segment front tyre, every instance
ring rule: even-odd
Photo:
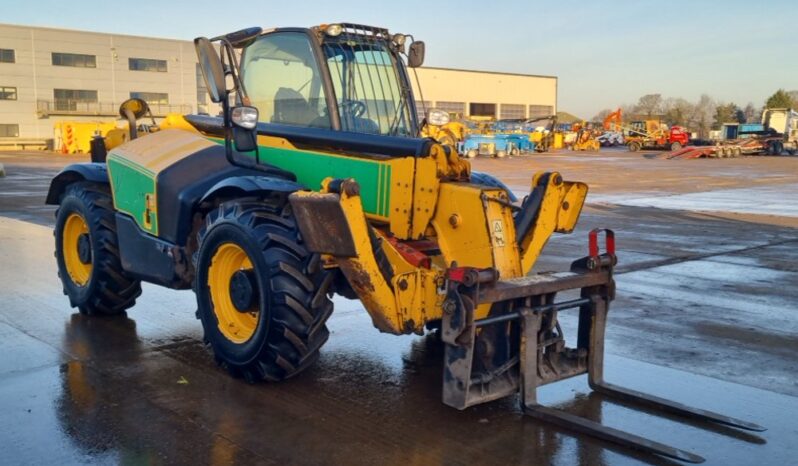
[[[241,376],[251,382],[262,380],[279,381],[297,374],[318,359],[319,349],[330,336],[325,324],[334,307],[328,296],[332,276],[323,269],[317,255],[309,253],[302,244],[297,228],[284,201],[263,201],[247,200],[223,203],[206,217],[206,222],[199,234],[195,290],[198,303],[198,314],[204,329],[206,342],[211,348],[217,362],[235,376]]]
[[[121,267],[112,199],[105,187],[81,181],[67,187],[56,212],[55,239],[55,255],[64,293],[68,296],[72,307],[77,307],[81,313],[89,315],[109,315],[120,314],[135,304],[135,300],[141,293],[140,281],[129,277]]]

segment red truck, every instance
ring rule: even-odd
[[[671,127],[656,120],[634,121],[630,127],[626,129],[625,142],[630,151],[649,150],[665,150],[676,151],[687,145],[689,140],[689,134],[683,127],[675,125]]]

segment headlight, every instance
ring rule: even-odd
[[[427,123],[431,125],[437,126],[441,126],[445,125],[450,122],[450,118],[448,113],[442,110],[436,109],[431,109],[427,112],[426,119]]]
[[[328,36],[334,37],[338,36],[342,33],[343,29],[342,25],[338,24],[331,24],[326,27],[325,32]]]
[[[258,122],[258,109],[254,107],[240,106],[232,109],[231,116],[232,121],[235,125],[245,129],[251,129],[255,128]]]

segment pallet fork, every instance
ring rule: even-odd
[[[589,255],[573,263],[570,272],[551,274],[540,274],[500,281],[493,270],[454,267],[449,271],[447,292],[441,330],[445,345],[443,399],[447,405],[460,409],[518,393],[524,413],[537,419],[629,448],[692,463],[702,463],[704,457],[633,434],[609,427],[560,410],[538,404],[536,394],[537,387],[575,376],[587,373],[589,385],[593,390],[605,395],[696,420],[715,423],[752,431],[765,431],[762,426],[611,384],[604,380],[603,369],[605,328],[609,306],[615,295],[613,268],[616,263],[614,233],[605,229],[605,253],[599,253],[598,236],[602,229],[589,232]],[[490,347],[492,343],[479,340],[496,334],[484,331],[489,327],[502,325],[509,330],[514,322],[519,322],[520,342],[518,356],[487,372],[475,370],[480,364],[480,347]],[[577,348],[567,348],[557,320],[558,311],[579,308]],[[480,303],[494,303],[494,311],[486,318],[475,320],[473,310]],[[578,299],[555,302],[556,293],[576,289],[582,290]]]

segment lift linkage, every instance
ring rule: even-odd
[[[524,413],[537,419],[629,448],[692,463],[704,462],[704,457],[539,404],[535,393],[539,386],[587,373],[590,388],[605,395],[696,420],[714,423],[752,431],[765,431],[759,425],[607,383],[603,374],[605,329],[609,304],[616,295],[612,269],[616,264],[614,233],[610,230],[594,229],[589,235],[589,255],[572,263],[570,272],[532,275],[500,281],[494,270],[459,267],[450,268],[441,331],[445,345],[443,399],[447,405],[460,409],[519,393]],[[500,346],[496,335],[519,335],[517,355],[498,367],[491,367],[483,361],[491,358],[491,349]],[[557,312],[577,308],[579,313],[577,348],[567,348],[557,318]],[[491,314],[483,319],[474,319],[474,310],[481,303],[493,303]],[[580,298],[555,302],[557,292],[581,289]],[[603,231],[605,235],[605,253],[599,253],[598,236]],[[493,326],[503,326],[501,331],[486,331]]]

